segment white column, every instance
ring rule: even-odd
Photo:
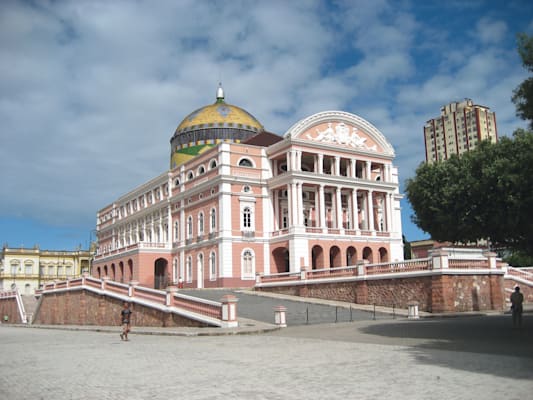
[[[167,242],[172,248],[173,228],[173,222],[172,218],[171,205],[169,205],[167,209]],[[170,196],[170,186],[169,188],[169,198]]]
[[[370,161],[366,161],[365,164],[365,179],[370,180],[371,180],[371,163]]]
[[[315,204],[314,213],[315,223],[314,227],[318,227],[321,226],[320,215],[320,206],[319,195],[319,191],[315,186]]]
[[[369,230],[373,232],[375,231],[374,221],[374,217],[373,196],[373,190],[369,190],[367,199],[368,205],[368,214]]]
[[[352,178],[356,178],[356,162],[357,160],[352,158],[350,161],[350,175]]]
[[[302,151],[297,151],[297,170],[300,171],[302,170]]]
[[[323,174],[323,154],[318,154],[318,172],[319,174]]]
[[[287,152],[286,155],[286,161],[287,171],[291,171],[292,169],[291,162],[291,152]]]
[[[334,175],[339,176],[340,176],[340,158],[339,156],[335,156],[335,158]]]
[[[303,186],[302,182],[298,182],[296,185],[297,189],[297,205],[298,203],[297,218],[298,219],[297,223],[300,227],[304,225],[304,221],[303,210],[304,212],[303,203]]]
[[[341,188],[337,186],[335,194],[336,200],[336,225],[338,229],[342,229],[343,228],[342,221],[342,211],[341,192]]]
[[[280,227],[279,221],[280,217],[279,208],[279,204],[278,191],[278,189],[271,190],[270,195],[273,206],[274,212],[273,225],[272,229],[275,230],[279,230],[279,225]]]
[[[383,180],[386,182],[391,182],[391,165],[389,164],[385,164],[385,176]]]
[[[320,227],[324,228],[326,227],[325,206],[324,185],[320,185],[319,188],[319,196],[320,206],[319,210],[320,220]]]
[[[357,198],[357,189],[352,189],[352,229],[359,230],[358,205]]]
[[[294,221],[293,217],[293,213],[294,203],[292,192],[293,192],[292,188],[292,184],[287,184],[287,198],[288,218],[288,227],[292,226]]]
[[[386,211],[386,229],[388,232],[392,232],[393,230],[392,206],[392,194],[390,193],[386,193],[385,203]]]

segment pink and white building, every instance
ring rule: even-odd
[[[98,245],[91,273],[96,277],[108,276],[115,281],[138,281],[141,285],[158,288],[183,281],[184,287],[245,287],[254,285],[256,274],[269,274],[355,265],[358,260],[365,259],[372,263],[403,260],[403,252],[398,171],[393,164],[394,150],[386,138],[376,127],[357,115],[339,111],[320,112],[298,121],[281,136],[267,132],[253,116],[241,108],[225,103],[223,90],[218,88],[216,102],[192,112],[180,124],[171,139],[171,169],[121,196],[97,213],[97,231]]]

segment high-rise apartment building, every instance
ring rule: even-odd
[[[432,162],[446,160],[453,154],[461,154],[475,148],[480,141],[489,140],[494,143],[498,141],[495,113],[491,111],[488,107],[474,104],[471,99],[465,99],[464,101],[451,103],[442,107],[440,116],[431,120],[427,121],[424,127],[424,137],[427,162]]]

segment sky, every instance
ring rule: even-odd
[[[38,245],[41,249],[68,250],[87,248],[94,235],[97,211],[126,193],[169,169],[170,138],[184,117],[197,108],[214,103],[218,82],[222,82],[227,102],[242,107],[256,117],[268,131],[283,135],[296,121],[323,110],[340,110],[356,114],[376,126],[394,146],[400,178],[400,192],[424,158],[423,126],[426,121],[439,115],[442,105],[467,98],[496,112],[498,134],[502,137],[527,124],[516,117],[511,97],[513,89],[528,77],[516,49],[517,32],[533,33],[533,4],[527,0],[434,0],[256,1],[148,0],[126,1],[75,0],[0,1],[0,242],[13,247]],[[405,197],[401,202],[403,231],[409,241],[429,238],[411,222],[412,211]]]

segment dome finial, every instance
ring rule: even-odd
[[[217,90],[216,98],[216,102],[219,103],[223,103],[224,101],[224,92],[222,87],[222,83],[220,82],[219,81],[219,86]]]

